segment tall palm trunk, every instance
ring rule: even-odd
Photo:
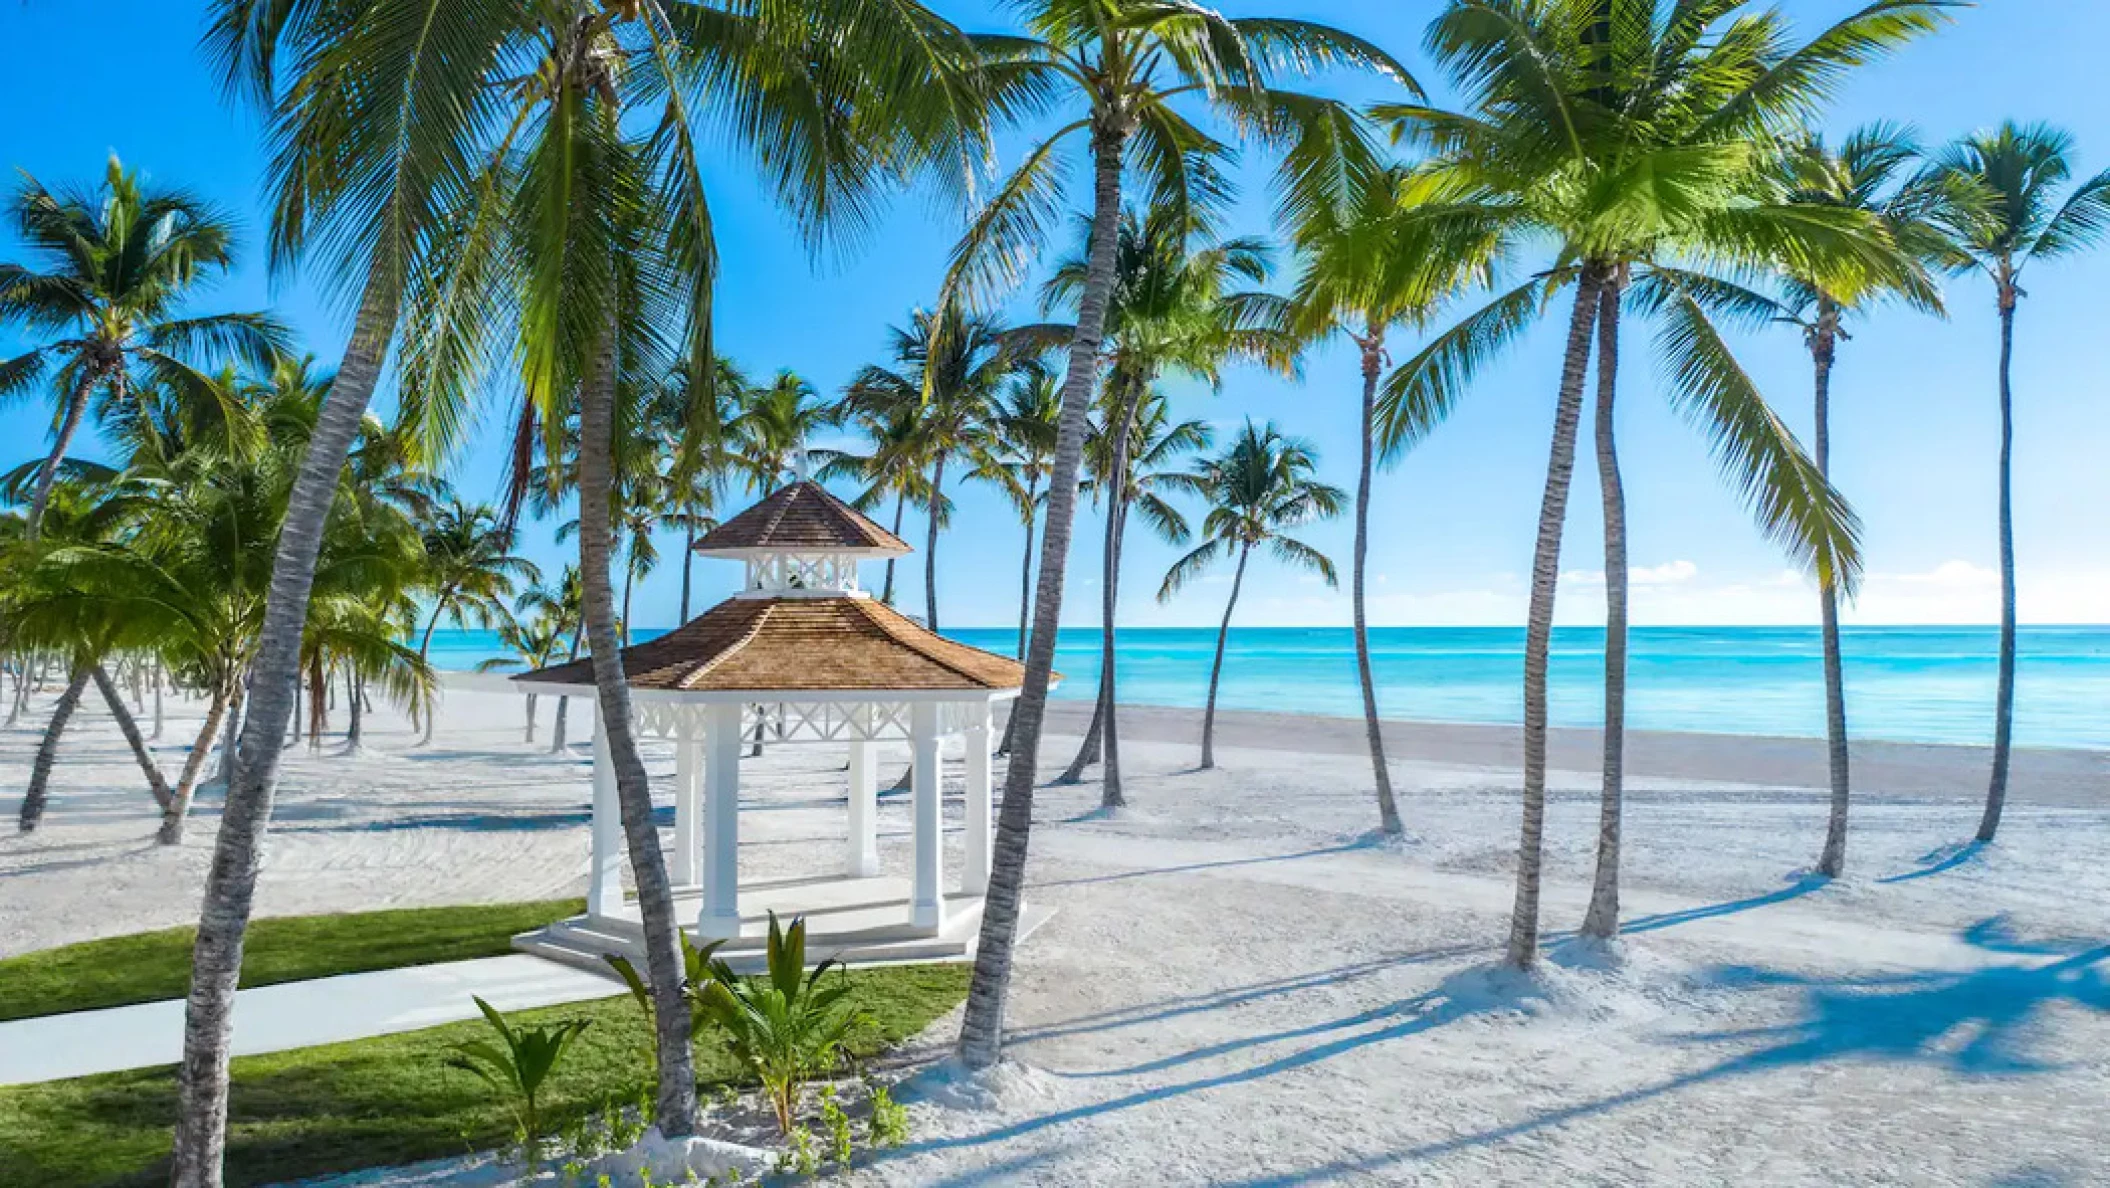
[[[1131,441],[1142,388],[1139,376],[1125,385],[1112,452],[1111,527],[1103,564],[1102,611],[1103,619],[1101,685],[1103,745],[1102,808],[1116,808],[1124,805],[1119,756],[1117,668],[1118,595],[1129,497]]]
[[[896,557],[890,555],[885,563],[884,580],[881,600],[889,606],[893,606],[895,586]],[[903,528],[906,496],[905,492],[897,492],[891,530],[893,535],[898,539]]]
[[[945,452],[940,451],[933,463],[932,482],[925,562],[926,604],[926,626],[934,633],[939,632],[936,574],[936,559],[943,502],[942,488],[946,458]]]
[[[1594,434],[1602,503],[1606,605],[1601,806],[1595,877],[1582,934],[1604,940],[1617,935],[1620,918],[1619,889],[1623,815],[1623,766],[1628,647],[1629,566],[1626,532],[1626,508],[1616,446],[1615,413],[1621,290],[1617,280],[1605,284],[1599,297],[1597,401]]]
[[[635,568],[626,564],[622,593],[619,631],[618,635],[620,646],[627,648],[631,641],[631,630],[630,623],[635,572]]]
[[[1004,1012],[1027,863],[1039,747],[1056,644],[1088,414],[1114,276],[1116,235],[1121,204],[1121,167],[1128,131],[1127,116],[1101,116],[1093,129],[1094,201],[1086,278],[1063,389],[1057,446],[1051,473],[1034,613],[1023,686],[1012,712],[1017,724],[1007,769],[974,968],[958,1050],[960,1061],[970,1069],[988,1068],[1001,1057]]]
[[[531,744],[535,741],[535,737],[537,722],[538,694],[530,693],[525,696],[525,710],[526,720],[524,742]]]
[[[150,737],[157,740],[162,736],[164,729],[164,679],[160,661],[156,659],[151,676],[153,699],[153,725]]]
[[[1820,575],[1820,605],[1823,663],[1826,692],[1827,750],[1831,797],[1826,837],[1818,866],[1819,874],[1835,879],[1844,873],[1850,801],[1850,770],[1836,579],[1830,574]],[[1829,409],[1831,380],[1838,336],[1839,309],[1827,298],[1821,298],[1816,326],[1810,344],[1814,367],[1814,454],[1819,473],[1830,481]]]
[[[2001,345],[1999,372],[1999,396],[2001,420],[2001,442],[1999,460],[1999,524],[2002,604],[1992,766],[1986,804],[1976,838],[1981,844],[1994,841],[2005,803],[2011,753],[2016,657],[2017,606],[2012,507],[2013,418],[2011,376],[2014,324],[2018,295],[2010,272],[2003,272],[2000,289]]]
[[[1383,834],[1398,837],[1404,832],[1389,774],[1375,690],[1366,614],[1366,591],[1369,518],[1374,481],[1376,396],[1383,366],[1385,327],[1373,319],[1360,340],[1362,372],[1359,475],[1356,500],[1352,573],[1352,624],[1367,737]]]
[[[90,665],[90,675],[108,706],[145,778],[158,807],[166,809],[171,799],[170,790],[139,729],[130,709],[125,705],[122,694],[101,664]]]
[[[260,844],[268,826],[314,574],[325,527],[350,445],[360,429],[392,336],[398,311],[392,273],[378,268],[369,281],[345,356],[325,398],[293,488],[278,540],[264,627],[251,670],[256,687],[242,752],[245,757],[228,789],[194,947],[171,1174],[172,1188],[219,1188],[222,1181],[233,1004],[261,854]]]
[[[695,539],[695,528],[692,516],[685,529],[679,611],[679,625],[688,623],[691,600],[692,574]],[[533,722],[530,716],[529,741],[532,741]]]
[[[671,886],[654,819],[647,775],[632,734],[631,702],[618,637],[611,573],[612,440],[616,398],[616,327],[612,317],[582,392],[580,424],[580,550],[585,628],[588,636],[606,754],[613,765],[620,813],[637,894],[654,1009],[658,1078],[655,1122],[662,1134],[674,1138],[694,1133],[696,1108],[695,1081],[690,1043],[691,1011],[683,992],[684,962],[679,945]]]
[[[33,832],[38,826],[47,803],[50,777],[55,764],[59,739],[76,710],[90,678],[88,666],[80,665],[75,668],[67,686],[56,704],[33,761],[30,781],[20,809],[18,823],[20,833]]]
[[[1233,584],[1220,627],[1211,672],[1202,733],[1200,769],[1207,770],[1214,768],[1213,743],[1214,718],[1221,675],[1226,654],[1228,631],[1239,595],[1251,548],[1249,544],[1241,544]]]
[[[345,750],[349,753],[358,751],[363,743],[363,725],[362,706],[364,695],[358,676],[354,671],[348,669],[346,675],[348,706],[348,725]]]
[[[1572,476],[1585,384],[1602,275],[1594,265],[1586,266],[1578,282],[1575,307],[1571,317],[1534,553],[1524,662],[1523,795],[1516,893],[1505,959],[1514,968],[1530,968],[1537,958],[1548,721],[1547,675],[1562,531]]]
[[[312,660],[309,684],[310,703],[309,722],[309,750],[318,754],[321,750],[328,700],[329,684],[322,654],[318,649]]]
[[[1033,555],[1036,521],[1034,509],[1038,495],[1038,482],[1036,477],[1028,486],[1027,511],[1024,518],[1025,542],[1021,568],[1021,597],[1017,657],[1022,663],[1026,657],[1032,597]],[[1018,716],[1007,712],[1005,729],[997,748],[997,754],[1008,755],[1012,749]]]
[[[238,682],[232,695],[225,689],[216,688],[212,693],[206,719],[198,737],[179,774],[178,783],[164,811],[156,842],[163,845],[177,845],[182,841],[190,806],[200,779],[204,762],[215,734],[229,710],[230,702],[240,695]]]
[[[220,765],[216,780],[223,788],[230,788],[240,751],[240,731],[246,706],[247,686],[245,679],[238,675],[235,679],[228,705],[221,751]],[[299,695],[299,670],[296,666],[288,699],[288,717]]]
[[[33,542],[39,538],[42,520],[58,477],[58,468],[66,456],[86,411],[90,394],[104,374],[104,366],[91,362],[82,368],[81,374],[68,398],[64,413],[50,452],[40,465],[26,527],[26,537]]]

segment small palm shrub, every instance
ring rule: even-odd
[[[568,1044],[588,1027],[588,1020],[572,1020],[553,1025],[515,1028],[480,996],[473,999],[503,1045],[481,1040],[461,1044],[446,1064],[473,1073],[505,1097],[520,1136],[524,1162],[531,1168],[538,1165],[544,1129],[538,1106],[539,1091],[556,1069]]]
[[[690,990],[700,1023],[715,1024],[734,1058],[758,1077],[785,1137],[792,1136],[803,1085],[836,1065],[844,1038],[857,1019],[844,1001],[850,989],[842,984],[822,986],[824,976],[840,964],[831,959],[805,971],[805,920],[797,917],[786,930],[771,913],[766,975],[738,977],[721,961],[702,962],[707,976],[691,983]]]

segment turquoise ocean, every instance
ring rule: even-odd
[[[1630,646],[1629,726],[1638,729],[1821,738],[1824,700],[1817,628],[1635,628]],[[1989,744],[1998,636],[1992,627],[1928,628],[1850,628],[1843,634],[1850,729],[1855,737],[1929,743]],[[1371,632],[1380,707],[1385,717],[1443,722],[1512,723],[1520,720],[1523,630],[1502,628],[1378,628]],[[2028,627],[2020,632],[2015,741],[2022,746],[2110,749],[2110,627]],[[1231,631],[1219,704],[1227,708],[1347,716],[1360,714],[1351,631],[1345,628],[1250,628]],[[1197,707],[1205,700],[1215,629],[1134,628],[1118,636],[1123,703]],[[1588,727],[1601,721],[1602,631],[1580,628],[1556,630],[1549,680],[1554,725]],[[1060,634],[1057,667],[1066,678],[1056,697],[1090,700],[1100,661],[1098,631],[1078,628]],[[493,632],[444,630],[434,634],[433,661],[442,668],[467,669],[502,653]],[[991,629],[948,632],[964,642],[1008,655],[1017,649],[1016,630]]]

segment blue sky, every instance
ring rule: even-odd
[[[0,162],[52,183],[92,181],[112,150],[159,181],[201,191],[243,219],[247,252],[237,274],[199,300],[200,309],[275,307],[327,363],[340,349],[347,320],[300,276],[269,278],[262,265],[261,153],[254,120],[220,98],[194,48],[203,4],[168,0],[33,0],[0,6],[0,42],[17,48],[0,80]],[[1890,310],[1861,323],[1844,349],[1835,388],[1835,477],[1866,521],[1869,579],[1854,622],[1992,622],[1997,614],[1994,510],[1996,321],[1987,286],[1969,278],[1950,283],[1947,322]],[[1519,624],[1558,365],[1548,330],[1487,376],[1451,424],[1380,479],[1374,516],[1372,620],[1381,624]],[[2017,524],[2024,622],[2110,622],[2110,397],[2110,347],[2100,294],[2110,289],[2110,251],[2045,268],[2027,280],[2017,347]],[[860,250],[815,261],[730,157],[712,171],[726,269],[720,301],[722,347],[755,374],[792,366],[831,392],[884,351],[889,327],[932,298],[959,218],[906,197]],[[1825,124],[1836,133],[1877,117],[1911,121],[1930,145],[2007,117],[2053,120],[2076,133],[2084,173],[2110,166],[2110,106],[2101,102],[2100,47],[2110,35],[2110,6],[2047,0],[1986,0],[1949,31],[1857,76]],[[1814,595],[1762,539],[1714,473],[1700,437],[1667,407],[1644,361],[1620,393],[1637,623],[1813,623]],[[1301,385],[1253,372],[1233,373],[1221,393],[1175,384],[1177,410],[1228,430],[1248,415],[1310,438],[1335,483],[1354,481],[1356,362],[1338,347],[1313,356]],[[1015,622],[1020,541],[1016,518],[990,494],[969,488],[940,549],[941,610],[948,627]],[[1434,0],[1224,0],[1228,11],[1321,17],[1376,39],[1422,68],[1418,44]],[[1126,622],[1213,625],[1228,581],[1200,582],[1167,608],[1150,597],[1176,550],[1135,533],[1124,575]],[[1561,620],[1586,624],[1602,614],[1595,480],[1584,451],[1565,549]],[[1249,578],[1240,623],[1345,624],[1347,595],[1261,564]],[[1736,343],[1776,407],[1802,432],[1808,428],[1808,357],[1786,329]],[[1080,520],[1065,621],[1095,623],[1099,586],[1097,521]],[[667,626],[676,618],[678,545],[666,540],[667,563],[638,589],[638,621]],[[17,443],[9,467],[41,447],[49,427],[48,405],[0,409],[0,440]],[[1267,232],[1266,161],[1252,160],[1234,231]],[[496,493],[497,450],[464,456],[452,476],[470,498]],[[1858,6],[1842,0],[1788,0],[1782,6],[1805,32]],[[986,0],[937,0],[937,7],[969,27],[997,28],[1001,16]],[[703,561],[695,573],[706,601],[731,591],[733,567]],[[1305,534],[1345,564],[1351,532],[1345,520]],[[531,524],[523,549],[551,567],[570,553]],[[921,564],[905,567],[904,606],[921,608]],[[1646,361],[1647,339],[1630,332],[1627,357]],[[0,351],[21,342],[0,328]],[[0,229],[0,259],[15,252]]]

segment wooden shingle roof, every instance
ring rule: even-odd
[[[693,546],[698,553],[744,550],[824,551],[850,550],[888,555],[906,554],[913,551],[908,544],[813,481],[799,481],[783,487],[708,533]]]
[[[629,686],[643,690],[731,692],[788,692],[987,691],[1020,688],[1024,667],[1013,659],[968,646],[932,633],[874,598],[730,599],[668,634],[623,650]],[[585,659],[516,676],[522,682],[592,685],[591,660]]]

